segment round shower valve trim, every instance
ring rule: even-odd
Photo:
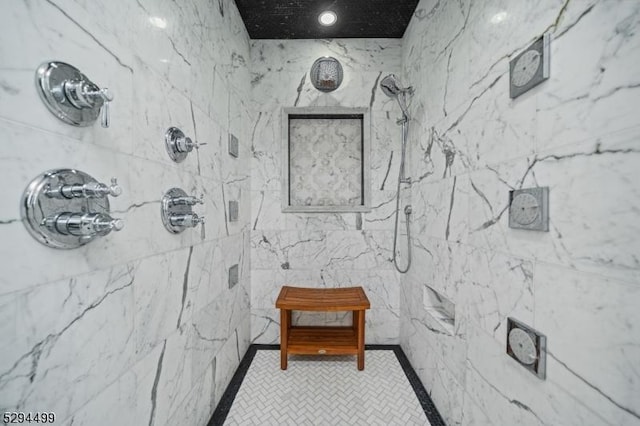
[[[98,182],[91,176],[81,171],[72,169],[58,169],[45,172],[32,180],[24,191],[21,212],[24,225],[32,236],[41,243],[50,247],[62,249],[76,248],[88,243],[98,237],[106,236],[113,231],[121,231],[124,226],[123,220],[110,217],[109,196],[117,197],[123,192],[115,178],[111,178],[111,185]]]

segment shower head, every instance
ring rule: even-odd
[[[396,97],[402,90],[399,85],[399,81],[396,75],[390,74],[384,77],[380,83],[380,87],[385,94],[390,97]]]
[[[411,94],[414,90],[410,87],[404,88],[400,86],[398,77],[394,74],[390,74],[384,77],[380,83],[380,87],[383,92],[388,96],[397,98],[398,102],[405,117],[408,119],[409,117],[408,111],[405,98],[407,93]]]

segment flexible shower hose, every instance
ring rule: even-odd
[[[408,120],[405,115],[402,122],[402,145],[401,160],[397,186],[396,200],[394,233],[393,252],[393,263],[398,272],[402,273],[406,273],[409,269],[411,265],[411,242],[409,217],[411,213],[411,207],[407,206],[405,209],[407,235],[408,261],[405,270],[399,267],[397,257],[397,246],[399,217],[400,195],[400,189],[403,179],[405,163],[405,156],[407,137],[407,130]]]

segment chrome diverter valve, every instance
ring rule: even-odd
[[[185,191],[179,188],[172,188],[164,194],[161,204],[161,215],[163,223],[167,230],[172,233],[181,233],[187,228],[193,228],[200,224],[202,227],[204,235],[204,217],[200,216],[193,212],[192,207],[197,204],[204,204],[203,195],[199,198],[187,195]]]
[[[104,236],[113,231],[120,231],[124,225],[123,220],[111,218],[108,195],[117,196],[123,192],[113,177],[110,186],[96,181],[93,177],[81,171],[72,169],[58,169],[46,172],[32,180],[24,191],[21,209],[23,223],[31,235],[42,244],[59,249],[72,249],[83,245],[100,236]]]

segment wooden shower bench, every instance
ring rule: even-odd
[[[276,308],[281,309],[281,337],[280,341],[281,361],[281,370],[287,370],[287,354],[318,355],[357,355],[357,370],[364,370],[365,310],[370,308],[370,303],[362,287],[334,288],[329,289],[305,288],[283,286],[276,302]],[[291,326],[291,310],[308,311],[352,311],[353,317],[352,327],[311,326]]]

